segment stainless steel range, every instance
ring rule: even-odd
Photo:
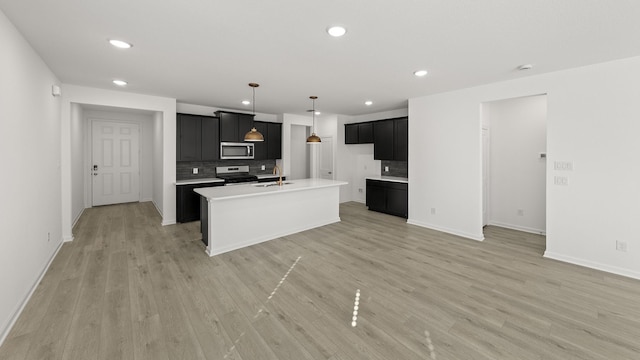
[[[249,174],[249,166],[226,166],[224,167],[216,167],[216,177],[224,180],[224,186],[233,185],[251,183],[258,183],[258,176]]]

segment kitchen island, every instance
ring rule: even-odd
[[[322,179],[300,179],[286,182],[282,186],[275,183],[265,183],[203,188],[193,190],[201,196],[201,224],[203,240],[207,247],[206,251],[211,256],[314,228],[340,221],[339,212],[339,186],[348,184],[347,182]]]

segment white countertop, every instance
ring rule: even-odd
[[[181,180],[176,181],[176,185],[187,185],[194,184],[211,183],[224,182],[224,180],[223,179],[215,178],[201,178],[197,179],[193,179]]]
[[[276,184],[274,183],[247,184],[239,185],[218,187],[200,188],[193,190],[197,193],[203,196],[209,200],[221,200],[257,196],[289,192],[302,191],[334,186],[347,185],[348,183],[343,181],[320,179],[299,179],[284,182],[287,183],[281,186],[276,185],[270,186],[262,186],[266,184]]]
[[[404,183],[408,183],[408,178],[391,176],[369,176],[365,178],[367,179],[394,182]]]

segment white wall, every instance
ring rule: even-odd
[[[86,179],[86,162],[85,158],[86,150],[86,142],[85,135],[87,127],[82,107],[78,104],[71,104],[71,135],[70,139],[71,149],[71,167],[72,171],[71,178],[71,191],[72,225],[76,223],[85,209]]]
[[[0,203],[0,228],[2,232],[0,243],[0,323],[0,343],[4,340],[10,328],[56,252],[62,244],[60,181],[60,99],[51,95],[51,86],[60,82],[0,10],[0,42],[2,46],[0,60],[0,157],[3,170],[0,183],[3,194]]]
[[[544,233],[546,216],[546,159],[539,156],[546,151],[546,127],[547,103],[545,95],[539,95],[491,102],[482,105],[487,108],[490,127],[490,174],[489,178],[490,188],[489,224],[535,233]]]
[[[547,247],[545,256],[633,277],[640,278],[640,229],[638,199],[640,195],[640,164],[637,160],[640,148],[637,138],[640,131],[640,81],[640,57],[627,59],[493,84],[409,100],[409,222],[475,239],[482,239],[481,133],[480,104],[491,101],[547,93]],[[555,171],[551,166],[556,160],[573,162],[573,171]],[[554,176],[568,177],[569,186],[553,185]],[[627,242],[627,252],[616,251],[615,240]],[[437,208],[436,214],[431,214],[430,208]]]
[[[153,118],[153,160],[152,158],[153,166],[153,203],[160,214],[163,214],[164,203],[163,194],[164,185],[163,172],[163,163],[164,143],[163,132],[164,124],[162,112],[155,112]]]
[[[309,147],[306,143],[306,139],[310,133],[308,133],[308,127],[300,125],[291,125],[291,137],[289,141],[291,149],[289,177],[290,180],[299,179],[310,178],[310,164]]]
[[[162,199],[151,199],[156,205],[161,203],[162,225],[172,224],[176,223],[175,187],[176,169],[175,165],[176,159],[176,103],[174,99],[109,90],[83,87],[74,85],[64,84],[63,87],[61,124],[62,152],[61,162],[62,182],[62,214],[63,238],[68,241],[73,238],[71,229],[72,219],[71,195],[72,191],[71,177],[73,172],[71,150],[71,114],[72,104],[112,107],[157,112],[162,113],[162,161],[161,165],[162,173]]]
[[[215,111],[224,111],[253,114],[250,108],[242,111],[233,109],[229,109],[206,106],[183,103],[176,103],[176,111],[179,113],[207,116],[215,116]],[[264,113],[256,112],[254,119],[259,121],[274,122],[281,122],[277,115]]]

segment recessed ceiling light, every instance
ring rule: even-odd
[[[413,73],[415,76],[422,77],[428,74],[427,70],[418,70]]]
[[[365,105],[367,106],[371,106],[373,103],[372,101],[368,100],[369,101],[365,101]]]
[[[252,103],[248,100],[242,100],[242,104],[245,105],[249,105]]]
[[[113,80],[113,82],[115,85],[122,86],[126,86],[127,84],[127,82],[123,80]]]
[[[341,26],[332,26],[328,28],[327,29],[328,34],[334,37],[340,37],[346,34],[346,28],[345,28]]]
[[[520,65],[518,68],[518,70],[522,71],[525,70],[529,70],[533,68],[533,65],[531,64],[523,64],[525,65]]]
[[[128,49],[132,47],[132,44],[120,40],[112,39],[108,42],[112,45],[116,47],[124,49]]]

